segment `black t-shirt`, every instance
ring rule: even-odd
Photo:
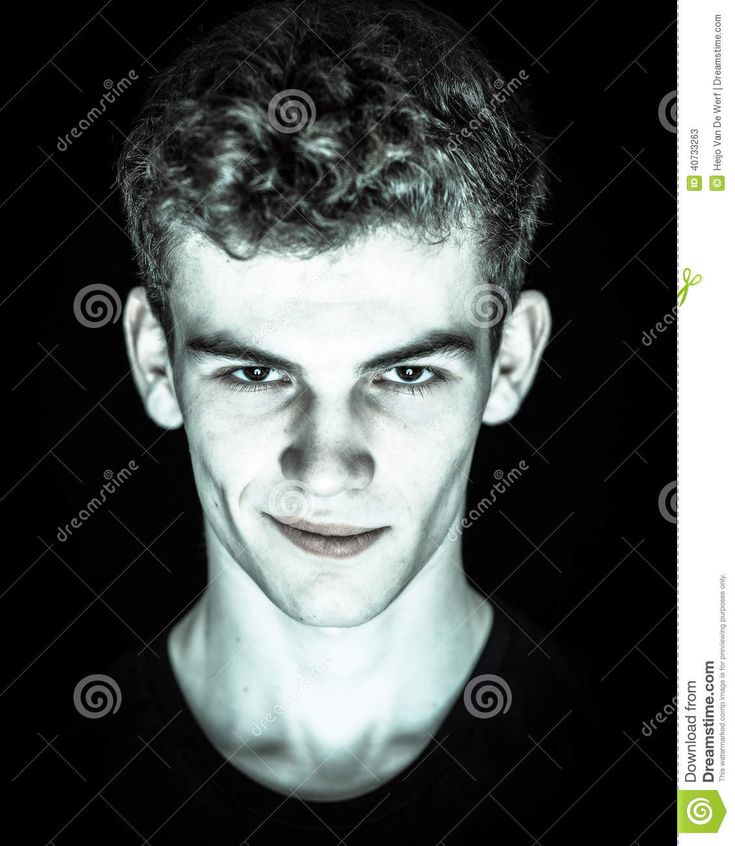
[[[307,846],[311,844],[494,844],[568,844],[574,841],[627,844],[637,832],[627,829],[616,808],[620,800],[596,784],[626,747],[608,727],[603,703],[581,679],[582,664],[561,653],[551,638],[543,640],[544,634],[519,610],[496,607],[493,628],[461,694],[419,757],[391,780],[359,797],[337,802],[304,801],[261,785],[230,764],[209,741],[190,710],[173,673],[166,646],[169,628],[152,643],[155,652],[129,650],[104,671],[120,686],[119,710],[97,719],[78,715],[53,745],[66,762],[65,776],[44,783],[41,768],[36,768],[38,807],[26,820],[41,825],[40,841],[57,845],[88,843],[218,844],[259,846],[282,841]]]

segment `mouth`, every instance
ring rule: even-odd
[[[371,529],[340,524],[311,524],[304,521],[295,521],[290,524],[283,523],[271,515],[267,515],[282,534],[296,546],[309,553],[319,556],[339,559],[353,557],[371,547],[390,527]]]

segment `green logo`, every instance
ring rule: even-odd
[[[719,829],[726,812],[725,806],[716,790],[678,790],[678,833],[716,833]]]
[[[725,177],[723,176],[711,175],[709,178],[709,189],[712,191],[725,191]]]
[[[701,274],[692,275],[691,269],[687,267],[683,269],[682,277],[685,284],[677,293],[678,305],[680,307],[682,306],[686,298],[689,288],[700,283],[702,280]]]
[[[699,175],[688,175],[687,180],[686,187],[688,191],[702,191],[702,177]]]

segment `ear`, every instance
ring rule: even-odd
[[[516,414],[534,379],[544,349],[548,340],[551,326],[551,319],[548,301],[541,292],[534,290],[522,291],[513,313],[505,320],[500,344],[493,367],[492,386],[482,419],[483,424],[493,425],[507,421]]]
[[[130,291],[126,302],[123,321],[127,350],[136,386],[150,418],[162,428],[175,429],[182,425],[183,419],[173,385],[173,377],[164,330],[152,312],[144,287],[138,286]]]

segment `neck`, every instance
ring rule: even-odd
[[[326,743],[346,743],[369,730],[386,731],[378,726],[393,725],[395,732],[411,730],[408,722],[438,718],[461,691],[461,684],[476,660],[492,625],[492,606],[466,582],[458,544],[445,541],[388,607],[366,623],[350,627],[319,627],[298,622],[278,609],[207,528],[209,584],[201,599],[175,628],[172,651],[180,668],[177,674],[195,677],[201,693],[191,698],[218,712],[216,719],[222,733],[249,743],[261,735],[271,741],[295,736],[318,738]]]

